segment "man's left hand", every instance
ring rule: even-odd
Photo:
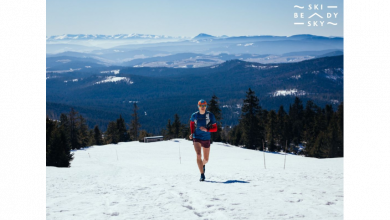
[[[207,129],[205,127],[201,126],[199,129],[205,132],[207,132]]]

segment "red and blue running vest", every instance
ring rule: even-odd
[[[211,138],[210,132],[206,132],[199,129],[202,126],[208,129],[207,124],[212,125],[216,123],[216,120],[214,114],[208,111],[204,112],[206,113],[202,115],[199,111],[196,112],[191,115],[191,116],[190,120],[194,122],[195,122],[195,126],[196,128],[192,138],[194,138],[202,140],[210,140]]]

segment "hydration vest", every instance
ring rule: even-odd
[[[206,128],[210,128],[210,118],[209,113],[211,112],[207,111],[206,112]],[[200,114],[198,110],[195,115],[196,115],[195,119],[194,120],[195,124],[195,128],[197,128],[197,120],[198,114]]]

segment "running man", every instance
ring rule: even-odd
[[[188,137],[193,140],[194,148],[196,152],[197,158],[197,163],[201,174],[200,181],[205,181],[205,165],[209,160],[210,146],[210,142],[211,136],[209,132],[217,132],[217,127],[216,120],[214,114],[206,110],[207,104],[205,100],[201,99],[198,103],[199,110],[191,115],[190,122],[191,135]],[[202,158],[201,149],[203,149],[203,161]]]

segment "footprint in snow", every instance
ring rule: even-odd
[[[119,212],[114,212],[110,215],[113,216],[118,216],[119,214]]]
[[[195,213],[198,217],[202,217],[202,215],[200,213],[194,212],[194,215]]]
[[[188,209],[193,210],[193,207],[191,206],[182,206]]]

